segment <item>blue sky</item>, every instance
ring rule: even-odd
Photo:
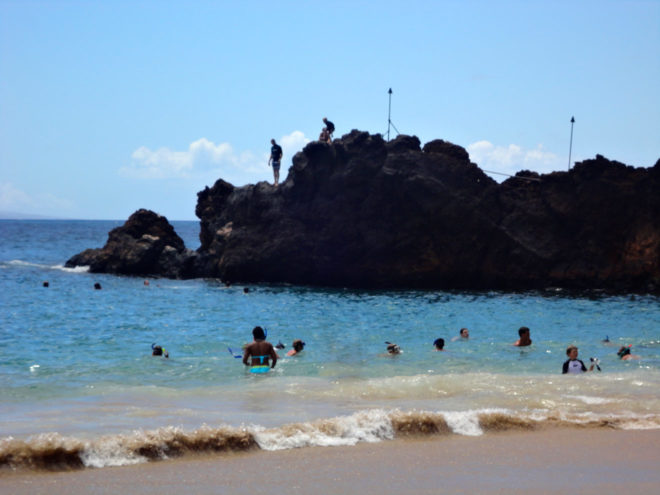
[[[660,0],[640,1],[358,1],[194,1],[62,1],[0,0],[0,210],[69,218],[124,219],[139,208],[149,208],[174,220],[195,219],[196,193],[220,177],[236,185],[273,179],[267,160],[272,136],[284,146],[283,176],[295,153],[318,135],[325,115],[336,124],[335,138],[356,129],[382,134],[387,131],[388,88],[393,88],[392,121],[401,133],[417,135],[423,143],[439,137],[467,148],[473,161],[483,169],[505,173],[526,169],[542,172],[567,169],[571,116],[575,116],[573,161],[601,155],[635,166],[652,166],[660,156]]]

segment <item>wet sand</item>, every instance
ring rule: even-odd
[[[0,493],[15,494],[159,494],[301,494],[305,493],[340,494],[536,494],[578,493],[582,495],[617,493],[657,494],[660,489],[660,430],[617,431],[598,429],[547,429],[534,432],[515,432],[488,434],[480,437],[442,436],[400,440],[347,447],[322,447],[273,452],[255,451],[246,453],[189,458],[123,467],[52,473],[0,473]]]

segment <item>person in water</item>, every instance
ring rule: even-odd
[[[436,351],[444,351],[444,348],[445,342],[443,338],[437,338],[433,343],[434,346]]]
[[[618,350],[617,354],[621,360],[629,360],[640,359],[640,356],[638,355],[631,354],[631,345],[627,345],[629,346],[623,346]]]
[[[253,330],[254,341],[245,347],[243,355],[243,364],[247,366],[251,366],[251,372],[256,373],[262,373],[266,372],[271,368],[275,367],[278,357],[273,345],[265,340],[266,336],[262,327],[256,326]],[[270,362],[272,359],[272,365]]]
[[[152,356],[162,356],[166,358],[169,358],[169,354],[164,347],[157,345],[154,342],[151,347],[152,349]]]
[[[384,342],[387,344],[387,349],[388,353],[394,355],[399,354],[401,353],[401,349],[397,344],[388,342]]]
[[[573,345],[569,345],[566,350],[566,355],[570,358],[564,362],[562,369],[562,374],[580,374],[589,371],[593,371],[594,366],[593,362],[588,370],[583,362],[578,359],[578,348]]]
[[[292,346],[293,348],[287,352],[286,356],[293,356],[303,351],[304,347],[306,343],[299,339],[297,339],[293,341]]]
[[[527,327],[520,327],[519,332],[519,339],[512,345],[521,347],[528,346],[532,345],[532,341],[530,337],[530,329]]]
[[[469,330],[465,327],[460,329],[459,336],[452,338],[452,342],[453,342],[460,339],[461,340],[468,340],[469,338]]]

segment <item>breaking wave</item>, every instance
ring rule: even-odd
[[[660,429],[660,415],[596,415],[591,413],[567,414],[534,412],[521,414],[502,409],[486,409],[460,412],[390,411],[375,409],[362,411],[349,415],[270,428],[254,425],[239,427],[224,426],[215,428],[207,426],[191,431],[176,427],[105,436],[90,440],[64,436],[57,433],[42,434],[23,440],[8,437],[0,440],[0,469],[69,470],[127,465],[195,454],[249,451],[259,449],[272,451],[317,446],[351,446],[361,442],[377,442],[399,438],[462,435],[476,436],[495,432],[518,431],[531,431],[547,427],[567,427],[629,429]]]
[[[49,270],[58,270],[70,273],[85,273],[89,271],[89,266],[77,266],[72,268],[66,267],[61,264],[52,265],[42,264],[30,262],[19,260],[13,260],[6,262],[6,266],[23,267],[27,267],[44,269]]]

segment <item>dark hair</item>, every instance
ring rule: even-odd
[[[302,351],[306,343],[299,339],[293,341],[292,346],[296,352],[298,352]]]
[[[391,354],[397,354],[400,352],[400,348],[397,344],[391,343],[389,343],[387,347],[387,351]]]
[[[569,345],[566,350],[566,355],[568,356],[574,348],[576,351],[578,348],[574,345]]]
[[[259,326],[255,326],[252,332],[255,340],[264,340],[266,337],[263,328]]]
[[[521,336],[525,333],[529,333],[530,331],[531,330],[527,327],[523,326],[524,327],[520,327],[518,331],[519,335],[520,336]]]
[[[629,347],[622,346],[617,353],[617,355],[621,358],[626,355],[630,354],[631,352]]]
[[[461,336],[464,330],[467,331],[468,331],[468,329],[464,327],[460,329],[459,333]]]
[[[437,338],[433,343],[433,344],[437,349],[442,350],[444,346],[445,342],[443,338]]]

